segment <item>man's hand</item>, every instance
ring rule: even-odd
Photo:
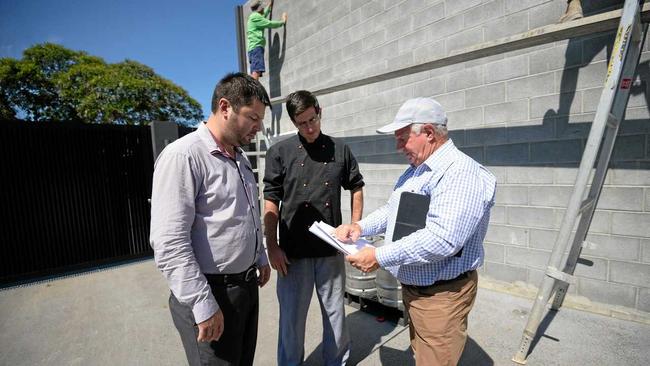
[[[286,12],[285,11],[282,15],[282,20],[286,25],[288,17],[288,16]]]
[[[343,242],[356,242],[359,238],[361,234],[362,230],[360,226],[356,222],[351,224],[343,224],[336,228],[335,233],[337,239]]]
[[[224,320],[222,311],[219,309],[213,316],[206,320],[198,324],[199,333],[197,339],[200,342],[204,342],[217,341],[221,336],[223,332],[224,326]]]
[[[285,254],[283,250],[277,245],[268,245],[267,247],[269,262],[272,268],[277,271],[280,275],[285,276],[288,271],[287,265],[290,263]]]
[[[271,270],[269,265],[268,264],[258,268],[259,274],[257,282],[259,287],[262,287],[269,281],[270,275]]]
[[[365,273],[374,271],[380,267],[376,259],[374,247],[365,247],[353,255],[345,256],[346,260],[354,267]]]

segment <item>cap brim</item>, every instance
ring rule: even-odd
[[[378,134],[389,134],[400,129],[408,126],[412,124],[411,122],[393,122],[391,123],[386,125],[376,130]]]

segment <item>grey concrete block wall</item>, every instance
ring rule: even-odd
[[[406,167],[406,160],[394,150],[394,139],[376,134],[375,129],[392,120],[399,106],[407,99],[416,96],[434,97],[447,109],[452,139],[464,151],[496,174],[499,184],[486,241],[486,259],[481,275],[505,282],[523,281],[538,286],[542,278],[575,182],[577,169],[602,90],[609,55],[614,38],[613,31],[556,42],[427,71],[320,96],[324,132],[349,142],[366,179],[365,214],[384,204],[396,179]],[[287,27],[267,32],[267,73],[262,79],[273,97],[283,96],[298,89],[318,89],[433,60],[465,47],[554,23],[562,13],[567,2],[558,0],[391,0],[291,1],[275,0],[274,20],[285,11],[290,15]],[[625,307],[650,315],[650,108],[649,103],[650,54],[647,42],[631,97],[598,207],[576,273],[579,282],[568,291],[599,303]],[[622,0],[583,0],[587,16],[618,7]],[[276,109],[266,120],[279,121],[272,133],[290,133],[294,130],[285,111]],[[349,218],[349,193],[343,193],[344,220]]]

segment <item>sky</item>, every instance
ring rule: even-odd
[[[153,68],[156,73],[186,90],[191,96],[201,104],[205,119],[209,116],[212,92],[217,81],[228,72],[238,71],[235,12],[235,6],[244,4],[246,0],[177,0],[0,0],[0,57],[21,58],[23,50],[33,45],[48,42],[59,44],[70,49],[81,51],[100,57],[110,63],[120,62],[126,59],[134,60]]]

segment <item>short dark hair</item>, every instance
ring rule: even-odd
[[[238,112],[240,107],[245,106],[250,106],[253,102],[253,98],[257,99],[266,106],[270,107],[271,105],[269,97],[264,87],[261,83],[245,73],[237,72],[239,73],[229,73],[219,81],[214,90],[211,103],[211,107],[212,113],[217,113],[219,106],[219,100],[223,98],[227,99],[230,103],[234,111]]]
[[[299,90],[288,95],[286,101],[286,108],[288,113],[291,120],[295,122],[295,117],[300,114],[304,112],[311,107],[314,107],[317,114],[320,115],[320,108],[318,100],[314,94],[306,90]]]
[[[254,1],[251,5],[251,9],[253,12],[257,12],[262,5],[261,1]]]

